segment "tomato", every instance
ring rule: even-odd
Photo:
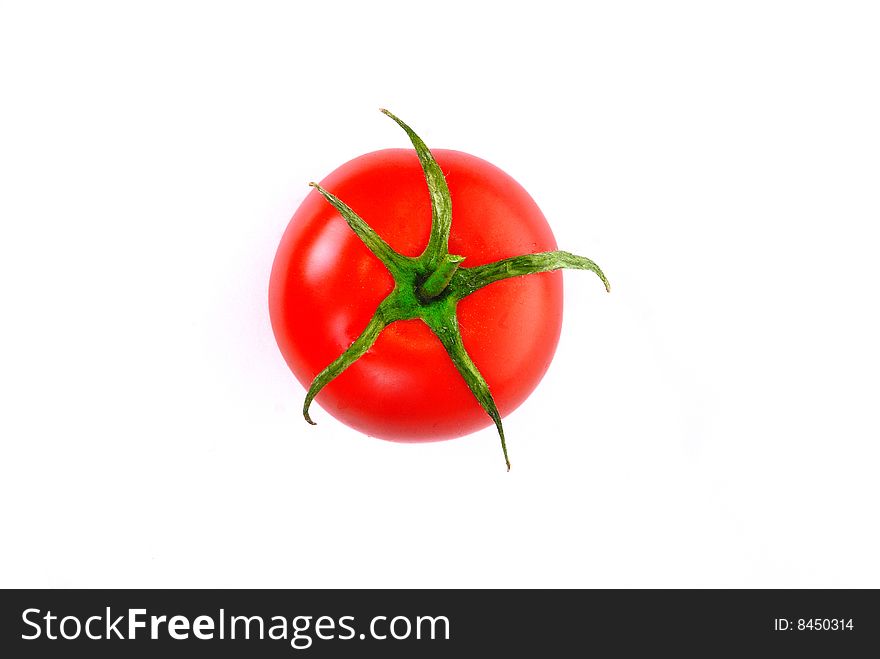
[[[281,240],[269,280],[269,309],[274,334],[287,364],[304,387],[352,345],[370,323],[380,305],[395,289],[395,278],[383,262],[361,240],[330,200],[330,194],[343,201],[395,251],[413,263],[432,241],[432,200],[419,154],[412,149],[387,149],[358,157],[333,171],[308,195],[291,220]],[[323,386],[315,400],[336,419],[370,436],[402,442],[443,440],[463,436],[493,423],[492,411],[478,399],[471,377],[440,340],[446,329],[432,328],[419,316],[388,322],[368,349]],[[511,412],[529,396],[544,375],[554,355],[561,329],[563,302],[562,276],[556,269],[496,280],[446,306],[456,318],[464,349],[483,378],[501,417]],[[452,206],[447,253],[459,256],[453,265],[463,276],[473,268],[524,255],[556,252],[556,243],[547,221],[533,199],[513,178],[488,162],[460,151],[434,150],[430,153],[442,172]]]

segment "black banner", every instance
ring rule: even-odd
[[[449,657],[484,651],[529,656],[566,656],[599,651],[626,655],[649,648],[682,656],[714,656],[720,651],[796,653],[800,656],[852,656],[852,651],[876,651],[880,644],[880,598],[875,590],[216,590],[0,590],[0,657],[119,657],[160,656],[164,658],[201,656],[310,657],[382,656],[387,657]]]

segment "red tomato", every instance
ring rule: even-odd
[[[395,284],[390,273],[359,239],[338,212],[314,189],[295,213],[281,241],[272,270],[269,291],[271,321],[279,347],[292,371],[306,389],[314,377],[352,344]],[[370,350],[321,390],[315,401],[338,420],[371,436],[398,441],[430,441],[458,437],[489,425],[493,422],[475,398],[436,336],[420,319],[398,321],[386,327]],[[526,400],[545,373],[556,350],[562,319],[562,276],[555,270],[497,281],[462,299],[458,305],[458,319],[465,348],[484,377],[502,417]],[[453,204],[449,252],[464,256],[463,267],[482,265],[509,257],[555,250],[557,246],[547,221],[528,193],[506,173],[482,159],[454,150],[431,151],[445,175]],[[322,187],[343,200],[399,254],[417,257],[427,245],[431,223],[431,204],[425,178],[415,150],[389,149],[363,155],[343,165],[321,182]]]

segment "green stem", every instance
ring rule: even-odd
[[[460,266],[461,262],[465,260],[465,256],[451,255],[447,256],[418,289],[418,295],[420,299],[426,302],[439,296],[448,286],[453,276]]]

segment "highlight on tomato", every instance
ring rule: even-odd
[[[544,375],[554,355],[561,328],[563,298],[560,268],[590,270],[611,290],[606,277],[592,260],[558,249],[550,227],[534,200],[512,177],[480,158],[456,150],[430,150],[409,126],[386,110],[381,110],[404,130],[415,149],[388,149],[366,154],[342,165],[314,187],[294,215],[281,239],[269,281],[269,311],[274,334],[285,361],[307,391],[303,408],[304,419],[313,425],[309,410],[313,399],[338,420],[370,436],[401,442],[435,441],[462,436],[495,423],[508,471],[510,466],[502,419],[526,399]]]

